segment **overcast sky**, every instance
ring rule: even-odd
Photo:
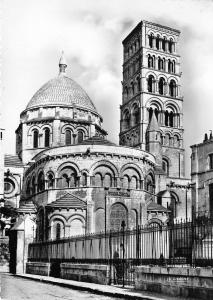
[[[183,74],[182,81],[184,100],[184,118],[187,167],[187,173],[189,173],[189,158],[190,154],[189,145],[202,141],[204,133],[213,128],[213,78],[212,74],[213,62],[213,1],[207,0],[91,0],[3,0],[2,55],[3,66],[2,73],[2,123],[6,131],[5,149],[7,153],[15,153],[15,136],[14,132],[18,125],[20,112],[24,109],[35,92],[46,82],[58,74],[58,63],[61,51],[64,50],[68,64],[67,73],[84,88],[93,101],[104,120],[104,128],[108,131],[110,140],[118,143],[119,123],[119,106],[121,102],[122,58],[122,41],[125,37],[134,27],[142,19],[168,26],[181,30],[180,49],[182,70]]]

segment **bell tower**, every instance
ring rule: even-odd
[[[183,99],[180,89],[180,79],[181,75],[180,68],[180,56],[178,52],[178,46],[180,31],[172,28],[145,21],[141,21],[130,33],[123,41],[123,66],[122,97],[122,104],[120,107],[120,144],[143,149],[147,149],[146,132],[153,114],[155,114],[159,127],[159,131],[162,149],[163,165],[166,164],[169,168],[168,173],[169,177],[182,178],[184,175],[185,164],[183,142]]]

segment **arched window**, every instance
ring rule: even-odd
[[[136,176],[133,176],[131,179],[130,184],[130,188],[133,189],[137,189],[138,187],[138,180]]]
[[[169,113],[166,109],[165,116],[165,126],[169,126]]]
[[[174,147],[175,147],[179,148],[180,146],[180,141],[179,136],[175,135],[174,136]]]
[[[173,62],[173,71],[171,72],[175,73],[176,66],[175,61],[174,59]]]
[[[38,130],[34,130],[33,133],[33,148],[38,148],[38,139],[39,137]]]
[[[50,145],[50,129],[49,128],[45,128],[44,133],[44,147],[49,147]]]
[[[169,126],[172,127],[173,127],[174,113],[171,111],[169,114]]]
[[[123,180],[123,188],[125,189],[129,189],[129,177],[126,175],[124,175]]]
[[[156,40],[156,47],[159,51],[160,38],[159,35],[157,35]]]
[[[159,80],[158,86],[159,90],[159,94],[164,95],[165,93],[165,80],[162,76]]]
[[[171,212],[170,217],[172,219],[173,219],[177,217],[177,205],[179,201],[178,196],[176,194],[172,193],[171,194],[171,202],[168,208],[169,208]]]
[[[83,186],[87,186],[87,174],[84,173],[82,176],[82,184]]]
[[[149,47],[152,48],[153,48],[153,41],[154,37],[153,34],[150,34],[148,38],[149,38]]]
[[[54,178],[52,174],[49,174],[48,177],[48,188],[53,188],[54,184]]]
[[[170,53],[174,52],[174,43],[172,39],[170,39],[168,45],[168,49]]]
[[[154,191],[154,186],[155,188],[153,176],[150,174],[148,176],[147,174],[146,181],[146,190],[151,193],[155,192]]]
[[[98,187],[102,187],[102,177],[100,173],[96,173],[95,176],[95,186]]]
[[[65,132],[65,144],[67,145],[71,145],[71,130],[67,129]]]
[[[125,130],[129,128],[130,126],[130,115],[129,111],[125,111],[123,117],[123,130]]]
[[[162,41],[162,50],[165,51],[166,51],[166,38],[164,37]]]
[[[61,225],[62,224],[58,223],[56,225],[56,238],[57,240],[61,238]]]
[[[176,82],[172,79],[169,84],[169,95],[172,97],[176,97],[176,91],[177,85],[176,87]]]
[[[127,100],[128,100],[128,87],[125,87],[124,90],[124,99]]]
[[[165,146],[170,146],[170,135],[169,134],[165,134],[165,144],[164,142]]]
[[[173,60],[174,61],[168,60],[168,72],[170,73],[174,73],[175,71],[175,61]]]
[[[78,143],[81,143],[83,141],[84,137],[83,131],[79,130],[78,133]]]
[[[45,188],[45,183],[44,176],[43,172],[40,172],[38,176],[38,185],[37,189],[38,187],[38,192],[43,191]]]
[[[149,75],[148,80],[148,92],[154,93],[153,92],[156,90],[154,88],[155,80],[153,75]]]
[[[153,57],[149,54],[148,57],[148,68],[154,68],[154,61]]]
[[[169,176],[169,162],[165,159],[163,158],[162,164],[162,168],[166,175],[167,176]]]
[[[160,70],[164,70],[164,62],[162,58],[158,57],[158,69]]]
[[[69,187],[69,180],[70,182],[68,175],[67,174],[63,174],[61,180],[61,184],[62,186],[60,187],[65,188]]]
[[[74,187],[77,186],[77,176],[75,172],[72,172],[70,175],[70,187]]]
[[[105,174],[104,179],[104,187],[111,187],[112,185],[112,176],[109,174]]]
[[[132,126],[133,126],[139,123],[140,120],[139,115],[140,117],[139,110],[138,106],[134,106],[132,113]]]

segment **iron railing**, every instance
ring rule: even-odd
[[[146,265],[150,264],[157,265],[175,265],[208,266],[213,266],[213,221],[209,218],[199,218],[192,221],[185,222],[181,221],[165,226],[154,225],[142,227],[138,226],[136,229],[104,232],[60,239],[41,242],[34,242],[29,245],[28,256],[28,261],[39,261],[48,262],[52,261],[69,262],[96,263],[109,264],[110,260],[119,259],[131,260],[136,265]]]

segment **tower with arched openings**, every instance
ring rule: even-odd
[[[180,89],[180,80],[181,76],[180,65],[180,57],[178,47],[180,32],[179,30],[145,21],[141,21],[129,34],[123,41],[123,76],[122,87],[123,89],[121,111],[120,134],[120,144],[127,146],[131,146],[142,149],[147,149],[147,129],[153,113],[154,113],[157,119],[160,130],[161,138],[163,162],[162,168],[165,169],[165,161],[167,161],[167,167],[166,174],[171,177],[176,178],[184,178],[184,172],[185,166],[183,142],[183,99]],[[135,116],[135,111],[137,111],[137,119]]]

